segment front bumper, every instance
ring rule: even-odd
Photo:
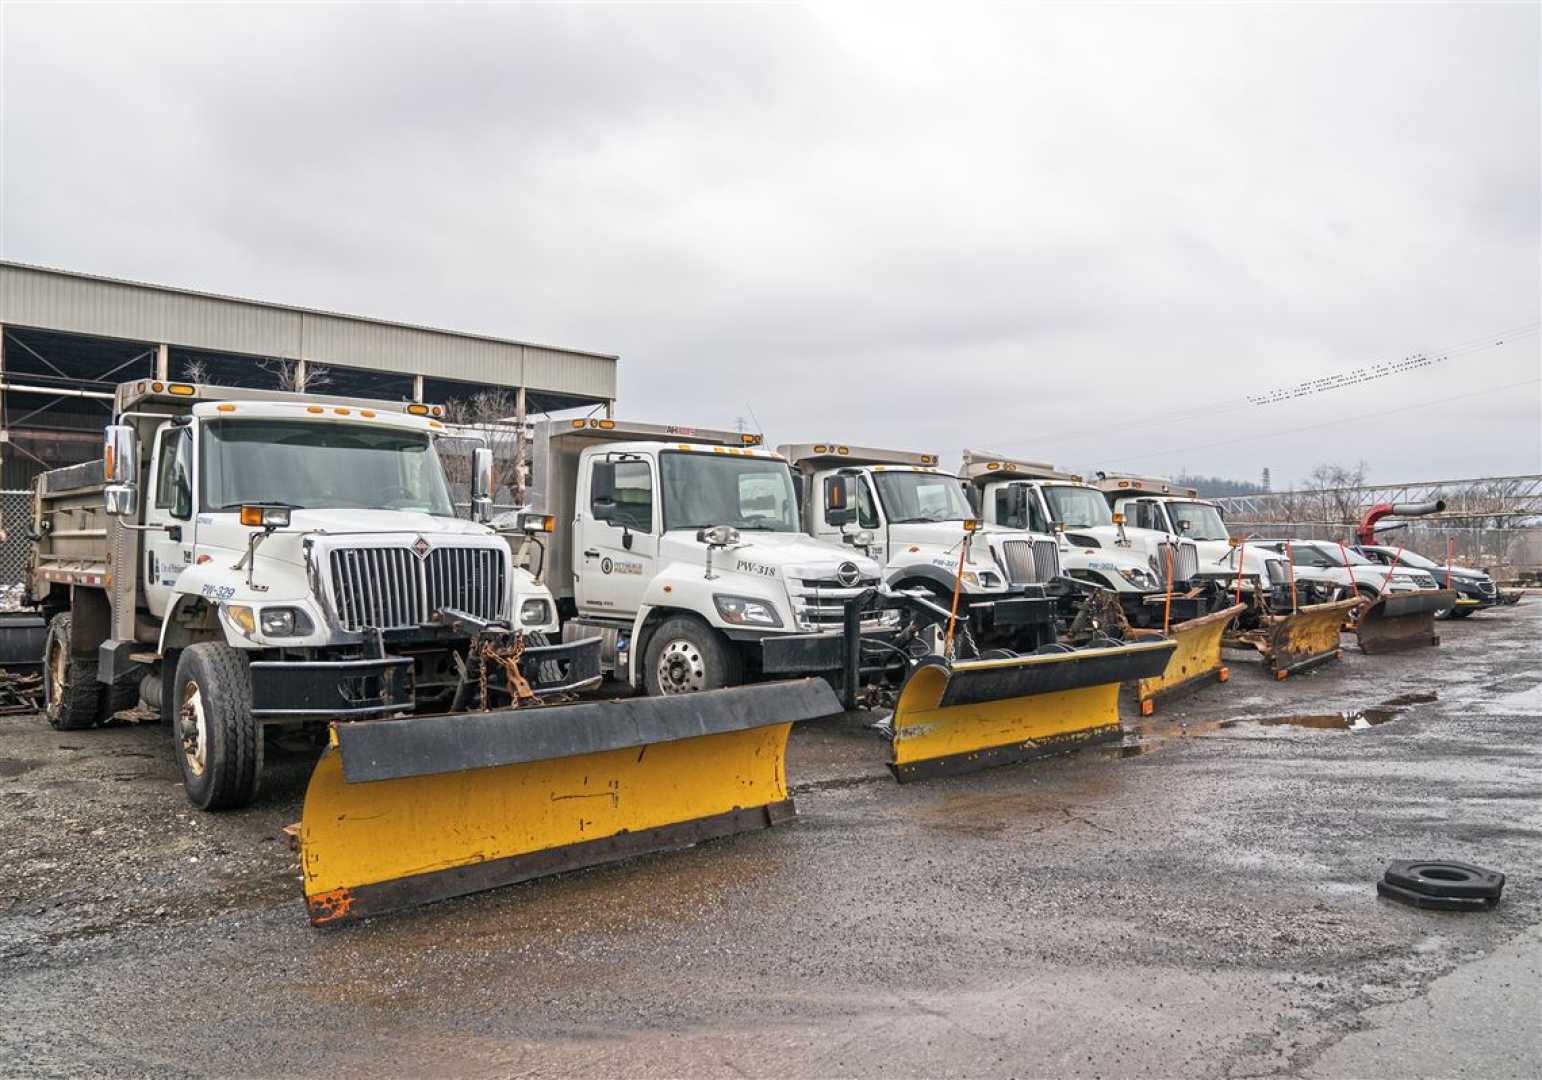
[[[420,658],[388,654],[375,658],[254,660],[250,663],[253,715],[267,719],[322,719],[379,716],[411,711],[418,702],[418,684],[414,674]],[[534,694],[564,693],[590,687],[600,680],[600,639],[590,639],[539,646],[526,646],[520,662],[520,671]],[[484,672],[489,689],[507,693],[507,675],[498,663],[486,663]],[[470,673],[476,700],[480,700],[480,672],[473,663]],[[448,691],[443,686],[435,687],[442,695]]]

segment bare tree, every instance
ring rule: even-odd
[[[1364,487],[1367,466],[1363,459],[1352,466],[1333,463],[1318,464],[1302,484],[1305,502],[1302,508],[1315,519],[1327,523],[1352,523],[1357,520],[1361,502],[1360,488]]]
[[[210,373],[207,364],[202,360],[195,359],[186,361],[182,364],[181,376],[184,381],[195,384],[205,384],[209,382]]]
[[[506,392],[486,391],[467,398],[449,400],[444,405],[447,425],[468,435],[480,437],[493,452],[495,501],[507,502],[512,500],[514,491],[523,487],[518,473],[520,452],[519,426],[514,420],[517,408],[514,396]],[[465,453],[443,453],[446,472],[452,484],[469,488],[471,463],[468,445]]]
[[[324,366],[275,358],[258,362],[260,367],[275,377],[280,391],[300,393],[319,392],[332,384],[330,370]]]

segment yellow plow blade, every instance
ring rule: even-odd
[[[1258,627],[1239,636],[1239,644],[1252,646],[1258,650],[1276,679],[1283,679],[1292,672],[1302,671],[1341,656],[1340,631],[1360,602],[1357,598],[1329,603],[1304,606],[1292,615],[1263,615]]]
[[[1229,608],[1171,626],[1169,636],[1177,645],[1164,671],[1155,676],[1137,680],[1137,695],[1142,715],[1152,715],[1158,701],[1171,699],[1197,688],[1213,676],[1224,683],[1229,674],[1222,664],[1221,650],[1223,637],[1234,621],[1247,609],[1247,605],[1237,604]]]
[[[1434,617],[1436,612],[1453,607],[1457,602],[1455,591],[1431,589],[1412,592],[1383,594],[1365,606],[1360,612],[1355,624],[1358,643],[1363,653],[1378,654],[1413,648],[1439,645],[1440,638],[1435,633]]]
[[[1177,644],[1166,639],[1118,646],[952,663],[935,661],[918,666],[902,688],[892,719],[891,771],[899,782],[964,773],[1066,751],[1119,736],[1118,695],[1120,682],[1153,676],[1162,672]]]
[[[344,922],[559,872],[671,849],[774,824],[795,814],[785,780],[785,747],[792,722],[841,712],[833,690],[823,680],[807,679],[686,695],[333,725],[334,744],[323,753],[307,788],[300,834],[304,890],[312,924]]]

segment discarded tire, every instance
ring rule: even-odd
[[[1419,908],[1443,910],[1480,910],[1494,906],[1499,900],[1506,879],[1502,873],[1466,863],[1423,860],[1398,860],[1390,864],[1377,886],[1378,895]]]

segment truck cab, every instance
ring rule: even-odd
[[[1199,497],[1197,489],[1175,484],[1168,479],[1099,471],[1095,483],[1115,513],[1122,515],[1128,529],[1170,540],[1192,540],[1198,555],[1198,573],[1205,577],[1225,576],[1228,565],[1235,572],[1228,530],[1217,503]]]
[[[978,521],[958,477],[939,468],[935,453],[870,448],[832,442],[785,445],[779,448],[795,468],[802,484],[802,529],[812,537],[866,551],[883,566],[885,582],[895,588],[919,587],[952,598],[968,523]],[[962,566],[960,592],[971,602],[1008,597],[1028,586],[1048,584],[1061,574],[1057,543],[1050,535],[988,523],[976,532]],[[844,513],[832,521],[831,504],[849,502],[850,521]],[[841,489],[851,492],[849,499],[834,494]]]
[[[475,453],[470,517],[458,515],[436,443],[449,433],[435,406],[142,380],[119,386],[101,460],[45,473],[39,479],[31,600],[49,617],[47,718],[58,728],[89,727],[142,700],[170,720],[189,798],[204,809],[241,805],[256,795],[264,727],[452,709],[469,680],[462,660],[471,641],[490,629],[527,636],[532,646],[558,627],[554,598],[528,571],[513,564],[507,542],[489,526],[491,455],[485,448]]]
[[[1118,592],[1130,614],[1145,618],[1141,598],[1164,591],[1168,563],[1167,538],[1127,529],[1122,519],[1116,519],[1099,491],[1082,482],[1081,477],[1040,462],[1021,461],[986,452],[965,450],[963,456],[964,476],[972,486],[986,522],[1053,531],[1061,544],[1060,559],[1068,575]],[[1193,575],[1194,547],[1180,542],[1173,545],[1172,560],[1175,588],[1185,585]]]
[[[843,635],[844,601],[879,584],[879,566],[862,551],[816,540],[800,531],[796,485],[784,457],[762,447],[759,435],[692,427],[591,419],[536,424],[532,448],[532,501],[557,523],[543,577],[559,601],[566,638],[596,634],[604,640],[603,664],[649,694],[683,693],[732,685],[770,674],[820,673],[818,662],[800,668],[797,656],[821,651],[806,639]]]

